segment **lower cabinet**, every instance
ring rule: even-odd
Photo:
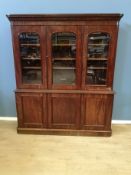
[[[16,99],[18,119],[18,131],[22,132],[23,131],[30,131],[34,133],[37,131],[39,131],[38,133],[52,134],[56,134],[67,133],[67,135],[111,135],[111,123],[112,109],[113,95],[109,94],[74,94],[48,93],[50,94],[42,93],[25,93],[16,93]]]
[[[18,121],[18,129],[20,126],[20,128],[24,127],[25,128],[41,128],[46,127],[46,122],[47,124],[46,117],[46,96],[41,93],[19,93],[17,94],[16,95],[16,103],[17,107]]]

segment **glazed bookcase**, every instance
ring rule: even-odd
[[[15,91],[18,122],[18,127],[17,129],[19,133],[53,134],[70,135],[91,135],[110,136],[112,132],[111,127],[112,112],[114,92],[113,89],[113,81],[117,43],[118,32],[119,24],[122,14],[55,14],[49,15],[43,14],[39,15],[19,14],[6,15],[11,23],[16,78],[16,83],[17,87]]]

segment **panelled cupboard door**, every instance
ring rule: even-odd
[[[82,85],[83,89],[92,88],[96,89],[95,90],[104,88],[111,88],[112,86],[114,70],[115,60],[116,45],[117,41],[116,39],[117,37],[117,26],[87,26],[83,27],[83,29],[84,33],[83,38],[83,62],[82,81]]]
[[[82,100],[82,114],[81,123],[82,129],[87,129],[91,130],[95,129],[97,130],[101,129],[110,130],[111,122],[112,109],[113,97],[112,95],[107,95],[95,94],[92,94],[88,95],[83,95]]]
[[[62,129],[78,129],[79,127],[81,111],[81,100],[80,95],[74,94],[51,94],[49,95],[48,96],[48,126],[49,128]]]
[[[16,93],[16,103],[17,107],[18,121],[18,128],[24,127],[27,128],[39,128],[46,127],[46,96],[40,93]]]
[[[80,48],[81,44],[80,35],[80,30],[78,26],[48,26],[47,31],[47,48],[48,68],[48,87],[51,89],[78,89],[80,88],[81,74],[81,55]]]
[[[15,56],[16,79],[17,87],[20,88],[46,88],[47,84],[46,75],[46,59],[45,53],[46,55],[46,48],[45,31],[45,27],[37,26],[14,26],[12,30],[13,36],[14,58]]]

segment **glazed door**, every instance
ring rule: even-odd
[[[82,81],[82,85],[84,89],[89,88],[101,89],[102,88],[111,88],[112,86],[114,69],[115,59],[115,55],[117,32],[117,28],[112,26],[107,26],[109,27],[103,26],[91,26],[87,27],[88,26],[84,27],[84,35],[83,42],[84,40],[83,49],[83,64]]]
[[[45,54],[46,50],[45,37],[45,29],[44,27],[36,26],[17,26],[13,28],[14,42],[14,49],[15,63],[16,77],[17,87],[20,88],[46,88],[46,83],[47,85],[46,78],[46,63]]]
[[[48,69],[48,85],[50,89],[79,89],[80,87],[81,60],[80,51],[80,32],[79,27],[75,26],[49,26],[47,30],[47,45],[48,49],[47,49]]]

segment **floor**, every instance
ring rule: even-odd
[[[131,175],[131,125],[112,125],[113,133],[112,137],[97,137],[63,136],[55,136],[33,135],[24,135],[16,133],[16,121],[0,121],[0,175]]]

